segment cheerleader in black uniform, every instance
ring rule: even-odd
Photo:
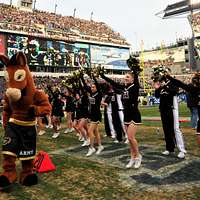
[[[164,133],[166,145],[166,150],[161,153],[164,155],[169,155],[174,152],[175,146],[176,145],[179,151],[177,157],[182,159],[185,158],[186,149],[184,144],[183,135],[180,129],[179,124],[179,119],[178,104],[177,95],[179,90],[177,86],[176,86],[168,79],[164,76],[165,74],[170,72],[170,69],[163,66],[159,66],[155,68],[154,69],[153,76],[152,78],[154,82],[155,93],[155,97],[160,98],[159,112],[160,110],[161,119]]]
[[[116,134],[113,123],[112,114],[111,99],[111,95],[113,91],[112,88],[113,87],[109,85],[111,84],[107,84],[107,88],[108,87],[104,94],[104,96],[103,96],[101,104],[104,108],[104,125],[106,133],[105,137],[106,136],[113,138],[113,139],[116,138]]]
[[[101,139],[99,131],[99,124],[101,121],[101,113],[100,109],[102,97],[102,93],[101,92],[97,81],[95,77],[93,75],[94,83],[90,85],[92,86],[90,87],[88,86],[82,78],[82,80],[84,87],[89,93],[90,94],[89,99],[89,116],[90,122],[88,130],[88,134],[90,141],[90,146],[87,154],[86,155],[86,156],[90,156],[94,153],[96,152],[97,155],[101,153],[101,152],[104,148],[101,143]],[[94,147],[94,140],[95,138],[98,146],[97,151],[96,150]]]
[[[77,128],[81,135],[84,140],[82,146],[88,146],[90,143],[88,136],[88,126],[89,108],[89,99],[87,93],[84,89],[80,81],[79,84],[79,90],[76,89],[76,104],[75,113],[75,117],[77,121]]]
[[[119,107],[117,99],[117,95],[112,88],[112,86],[110,86],[110,89],[105,96],[104,100],[101,104],[105,106],[104,119],[105,128],[107,135],[115,139],[115,141],[113,142],[117,143],[122,141],[123,131],[123,126],[121,123],[119,111]]]
[[[196,132],[197,137],[197,141],[199,148],[200,146],[200,73],[198,72],[193,76],[192,81],[192,83],[186,84],[181,81],[176,79],[172,77],[168,74],[167,76],[166,74],[166,78],[168,78],[174,85],[183,89],[189,93],[191,94],[191,96],[199,102],[197,107],[198,109],[198,115],[197,130],[197,134]]]
[[[124,108],[124,122],[130,145],[130,148],[131,158],[129,162],[126,166],[126,168],[130,168],[134,165],[134,168],[139,168],[141,164],[142,159],[142,155],[140,154],[137,141],[135,137],[137,129],[137,125],[142,123],[141,122],[141,116],[138,107],[139,86],[138,71],[134,70],[133,72],[130,72],[125,75],[125,80],[124,78],[125,83],[124,85],[119,83],[117,83],[111,79],[107,78],[101,70],[101,74],[102,78],[109,82],[114,87],[123,90],[122,101]],[[139,63],[136,59],[132,58],[131,58],[133,61],[135,66],[138,67]],[[130,58],[127,62],[129,65],[129,63]]]
[[[63,117],[64,115],[63,111],[63,107],[64,103],[63,103],[61,94],[58,88],[54,89],[56,90],[54,92],[50,86],[48,86],[48,89],[49,91],[52,96],[52,122],[54,133],[52,137],[52,138],[56,138],[61,134],[58,131],[58,127],[60,124],[60,117]]]
[[[64,95],[66,100],[66,105],[65,110],[67,114],[67,128],[64,133],[70,133],[74,130],[73,125],[73,120],[74,104],[74,99],[72,95],[72,91],[68,88],[67,88]]]

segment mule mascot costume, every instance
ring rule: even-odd
[[[5,188],[9,186],[17,180],[17,174],[16,167],[15,163],[17,158],[21,161],[22,169],[20,174],[19,181],[22,185],[29,186],[37,184],[38,181],[37,176],[32,170],[33,166],[33,161],[35,156],[36,150],[36,117],[46,115],[50,113],[51,107],[47,95],[43,92],[36,89],[31,73],[27,65],[27,61],[25,55],[21,52],[16,53],[18,54],[13,55],[11,59],[5,56],[0,54],[0,61],[6,66],[5,75],[6,83],[7,87],[4,98],[3,103],[3,125],[5,130],[5,134],[3,140],[2,155],[3,153],[3,172],[0,176],[0,187],[1,189]]]

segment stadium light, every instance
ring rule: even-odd
[[[36,0],[34,0],[33,9],[34,10],[35,10],[36,2]]]
[[[94,15],[93,11],[91,12],[90,21],[92,21],[93,17],[93,13]]]
[[[74,18],[75,18],[76,12],[76,8],[74,8],[73,17]]]
[[[190,13],[190,15],[192,10],[192,12],[195,11],[200,10],[200,0],[184,0],[177,2],[173,4],[167,6],[164,10],[157,13],[155,14],[158,16],[162,16],[163,14],[163,17],[161,18],[166,19],[172,17],[181,15]]]
[[[194,45],[195,36],[193,28],[192,20],[193,12],[199,11],[200,9],[200,0],[181,0],[181,1],[168,5],[164,10],[156,14],[158,16],[164,14],[162,18],[165,19],[177,16],[186,15],[184,14],[189,14],[187,18],[188,18],[191,28],[192,34],[191,39],[188,40],[188,41],[190,48],[189,47],[190,51],[189,60],[190,66],[194,69],[198,69],[196,68],[199,67],[200,69],[200,63],[197,67],[197,63],[196,59],[194,59],[195,51],[195,43]]]
[[[56,15],[57,6],[58,6],[56,2],[54,12]]]

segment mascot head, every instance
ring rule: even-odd
[[[26,57],[23,52],[18,52],[9,59],[7,56],[0,54],[0,61],[6,66],[5,75],[6,84],[7,86],[6,95],[11,102],[16,102],[20,100],[21,98],[33,95],[36,89],[35,88],[34,82],[31,74],[27,65],[27,61]]]

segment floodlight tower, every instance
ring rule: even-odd
[[[36,8],[36,0],[34,0],[33,8],[34,12]]]
[[[191,39],[188,40],[189,52],[189,63],[193,70],[197,70],[197,63],[195,58],[194,57],[196,53],[195,50],[194,42],[195,36],[194,31],[192,25],[193,24],[192,21],[193,12],[199,10],[200,10],[200,0],[183,0],[176,3],[169,5],[162,11],[156,14],[157,16],[164,14],[162,17],[163,19],[172,18],[172,17],[189,13],[188,19],[191,26],[192,31],[192,35]]]
[[[188,20],[190,24],[192,33],[192,36],[190,41],[191,41],[190,45],[191,49],[189,56],[189,60],[191,68],[195,70],[197,70],[198,69],[199,71],[199,67],[197,61],[195,58],[196,51],[195,50],[195,36],[193,26],[193,11],[198,4],[200,4],[200,0],[189,0],[190,14],[188,17]]]

